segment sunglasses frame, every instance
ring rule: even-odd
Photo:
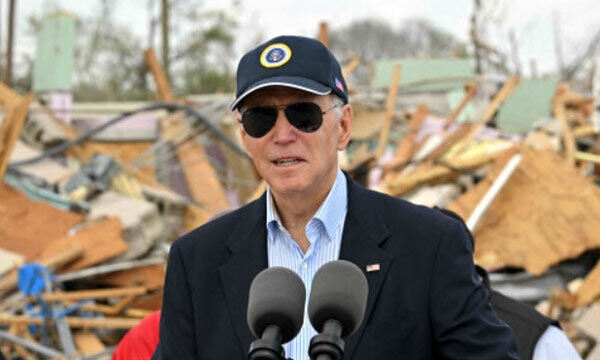
[[[260,138],[269,133],[276,123],[280,110],[283,110],[287,121],[295,128],[305,133],[309,133],[317,131],[322,126],[323,116],[328,112],[343,105],[335,104],[331,107],[323,111],[317,103],[309,101],[301,101],[283,105],[264,105],[252,107],[247,109],[242,112],[239,122],[243,125],[245,132],[250,136],[254,138]],[[307,126],[303,126],[303,121],[294,118],[294,116],[288,116],[293,113],[292,111],[294,106],[302,105],[303,104],[310,104],[311,107],[314,106],[314,110],[319,109],[313,113],[318,115],[319,117],[315,119]],[[254,130],[248,125],[248,121],[257,121],[248,119],[247,117],[250,112],[259,110],[257,109],[265,109],[274,112],[271,114],[264,111],[261,115],[274,115],[273,119],[266,119],[266,122],[263,122],[264,128],[259,131]]]

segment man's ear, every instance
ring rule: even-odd
[[[340,117],[338,126],[340,131],[338,139],[338,150],[344,150],[347,146],[350,140],[351,134],[351,126],[353,115],[353,110],[351,105],[347,104],[342,107],[342,113]]]

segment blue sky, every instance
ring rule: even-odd
[[[267,38],[285,33],[312,36],[316,34],[320,21],[326,21],[333,30],[348,24],[354,20],[368,17],[383,19],[396,28],[404,19],[418,17],[427,19],[432,23],[456,36],[463,41],[468,41],[469,22],[474,0],[297,0],[239,0],[235,12],[240,28],[237,46],[240,53],[249,47],[253,39],[259,34]],[[535,59],[541,72],[553,71],[556,66],[554,43],[553,17],[557,17],[560,26],[564,57],[569,59],[582,50],[584,46],[600,28],[600,5],[598,0],[481,0],[488,5],[491,15],[488,24],[488,38],[492,44],[505,51],[509,49],[508,32],[513,29],[519,42],[519,54],[526,70],[531,59]],[[97,0],[28,0],[17,2],[19,13],[17,25],[23,26],[27,14],[43,15],[44,9],[59,6],[81,16],[90,16],[97,7]],[[122,1],[116,0],[115,20],[130,27],[144,39],[148,26],[148,0],[136,0]],[[232,9],[233,0],[204,0],[204,7],[214,9]],[[18,44],[24,50],[32,45],[23,42]],[[3,3],[2,12],[6,11],[7,4]],[[154,0],[157,6],[161,1]]]

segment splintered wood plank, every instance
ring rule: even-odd
[[[564,100],[564,96],[559,93],[558,92],[556,98],[554,99],[553,110],[555,118],[559,121],[562,135],[563,145],[565,150],[565,154],[568,160],[571,165],[575,165],[575,160],[574,155],[576,151],[576,144],[574,136],[567,118],[566,111],[566,105]]]
[[[428,163],[422,163],[417,165],[414,171],[409,174],[399,174],[384,183],[383,187],[380,191],[393,196],[399,196],[420,185],[430,183],[436,181],[442,182],[454,179],[458,174],[446,166],[436,165]]]
[[[45,245],[55,239],[66,235],[69,230],[83,219],[84,215],[59,209],[47,203],[38,201],[31,201],[22,193],[0,182],[0,247],[25,256],[26,261],[31,261]]]
[[[399,170],[398,168],[407,164],[414,156],[417,150],[417,144],[416,140],[419,130],[422,126],[425,118],[429,111],[428,107],[424,104],[420,104],[415,112],[411,117],[405,135],[400,140],[394,154],[394,157],[391,163],[384,165],[384,171],[387,172],[394,170]]]
[[[319,27],[319,41],[320,41],[327,47],[329,47],[328,25],[327,23],[328,22],[320,22]]]
[[[468,103],[473,99],[475,95],[477,90],[477,84],[470,82],[465,86],[465,95],[463,99],[459,104],[447,118],[445,126],[446,128],[454,122]]]
[[[124,253],[128,248],[127,243],[123,240],[122,233],[122,224],[118,217],[110,217],[102,220],[88,222],[80,231],[71,236],[67,236],[55,239],[49,243],[37,257],[39,259],[48,258],[69,248],[77,244],[83,247],[84,251],[83,257],[65,266],[65,270],[72,271],[82,269],[105,261],[117,255]]]
[[[104,345],[97,335],[87,330],[81,330],[77,331],[73,334],[73,339],[78,350],[82,355],[91,355],[96,354],[106,349]]]
[[[85,318],[73,316],[67,316],[66,319],[68,324],[72,329],[77,328],[88,329],[92,328],[105,329],[129,329],[132,327],[137,325],[142,320],[136,318],[114,317],[90,318]],[[21,324],[34,325],[44,325],[48,320],[40,317],[33,317],[0,313],[0,324],[3,325]],[[49,320],[49,325],[52,324],[54,320]]]
[[[79,301],[89,299],[105,299],[112,298],[135,295],[142,295],[148,292],[147,288],[137,286],[139,287],[127,287],[107,289],[78,290],[68,291],[59,291],[51,293],[45,293],[41,295],[44,301],[49,302]],[[36,297],[31,297],[31,300],[35,301]]]
[[[369,140],[381,129],[386,117],[386,110],[384,109],[374,107],[361,104],[353,104],[353,117],[351,125],[351,139],[356,140]]]
[[[600,262],[598,262],[594,268],[588,273],[583,282],[577,291],[576,295],[577,299],[576,307],[586,306],[600,297]]]
[[[386,102],[386,116],[380,134],[377,147],[374,153],[375,160],[379,160],[383,154],[386,148],[392,123],[394,116],[401,70],[401,66],[396,63],[391,81]]]
[[[27,115],[29,111],[29,106],[33,98],[33,94],[29,92],[15,107],[10,109],[0,125],[0,180],[3,178],[9,162],[12,149],[19,137]]]
[[[136,309],[143,310],[152,311],[160,310],[162,306],[163,296],[163,291],[157,291],[157,292],[150,294],[145,295],[138,298],[129,306],[129,309]]]
[[[153,49],[149,48],[144,51],[146,61],[155,81],[157,89],[157,96],[158,100],[165,101],[174,101],[174,99],[168,79],[162,67],[157,59]]]
[[[360,59],[357,55],[352,55],[351,61],[347,65],[346,64],[342,70],[342,75],[346,81],[349,88],[351,87],[348,83],[348,77],[357,67],[360,63]]]
[[[490,206],[475,230],[475,261],[484,267],[495,268],[506,266],[520,267],[535,275],[541,275],[552,265],[564,260],[576,257],[586,250],[600,247],[600,221],[600,189],[588,179],[584,177],[564,159],[551,151],[536,151],[523,147],[522,154],[522,161]],[[507,161],[511,156],[506,156],[487,174],[486,178],[448,207],[466,219],[504,166],[503,161]]]
[[[5,109],[9,109],[15,107],[18,103],[22,101],[23,97],[9,87],[4,84],[5,83],[0,82],[0,107]]]
[[[52,257],[41,259],[38,263],[53,271],[60,269],[67,264],[83,256],[83,249],[80,245],[76,244],[61,252],[56,254]],[[16,269],[3,276],[0,280],[0,292],[8,291],[17,287],[18,273]]]
[[[112,273],[101,277],[95,280],[99,283],[115,286],[121,286],[125,287],[132,286],[143,286],[151,291],[162,287],[165,275],[165,265],[158,264],[156,265],[144,266]]]
[[[0,278],[4,274],[20,266],[24,263],[25,259],[23,255],[19,254],[0,248]]]
[[[516,89],[520,82],[520,78],[517,76],[510,76],[500,90],[496,94],[490,103],[479,118],[469,130],[467,134],[461,139],[462,147],[466,147],[470,141],[474,139],[478,132],[482,130],[508,96]]]
[[[216,214],[230,207],[225,191],[220,182],[216,171],[210,162],[203,146],[194,138],[188,138],[192,132],[188,124],[185,123],[182,116],[173,116],[164,120],[161,123],[161,131],[164,138],[171,141],[175,144],[179,144],[176,148],[177,157],[184,174],[189,192],[194,200],[199,206],[194,215],[197,222],[196,227],[207,221]]]

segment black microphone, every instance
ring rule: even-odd
[[[294,272],[284,267],[271,267],[260,272],[253,280],[250,287],[247,314],[247,320],[250,330],[258,339],[251,343],[248,356],[250,360],[280,360],[285,359],[285,353],[281,344],[287,343],[297,335],[303,324],[306,290],[301,278]]]
[[[312,325],[319,334],[313,337],[310,342],[309,351],[310,358],[314,360],[339,360],[343,357],[345,343],[342,338],[354,333],[361,324],[364,316],[368,293],[368,285],[365,275],[357,266],[350,262],[343,260],[337,260],[325,264],[316,272],[312,284],[308,307],[308,314]]]

